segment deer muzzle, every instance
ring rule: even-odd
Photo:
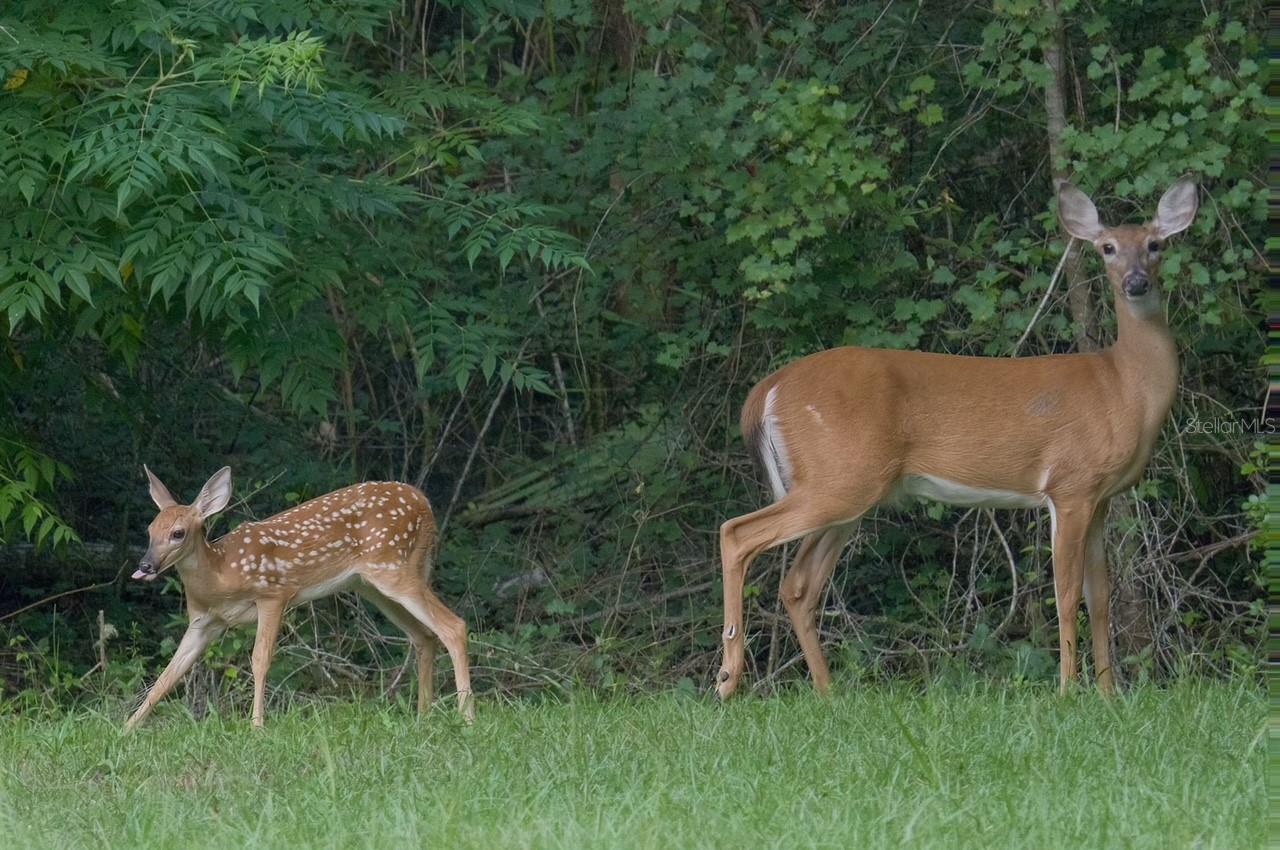
[[[131,579],[140,580],[152,581],[158,577],[159,572],[154,561],[148,554],[139,562],[138,567],[132,574]]]
[[[1135,271],[1125,275],[1122,282],[1122,288],[1125,295],[1132,298],[1144,295],[1150,290],[1150,280],[1145,272]]]

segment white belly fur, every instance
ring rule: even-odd
[[[322,598],[346,589],[353,581],[356,574],[354,570],[349,570],[327,581],[307,587],[301,589],[295,597],[290,602],[291,606],[301,604]]]
[[[927,474],[905,476],[899,486],[903,493],[955,505],[1008,508],[1031,508],[1045,506],[1050,502],[1044,493],[1023,493],[994,489],[977,488]]]

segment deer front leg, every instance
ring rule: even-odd
[[[207,647],[226,630],[224,626],[212,623],[203,618],[195,618],[190,623],[169,663],[148,692],[143,702],[125,724],[125,732],[131,732],[185,675],[199,658]]]
[[[257,629],[252,657],[252,670],[254,678],[254,697],[252,719],[253,726],[261,728],[265,723],[265,692],[267,675],[274,656],[280,626],[285,605],[284,601],[279,599],[259,599],[256,604],[258,618]]]
[[[1092,639],[1095,676],[1100,691],[1107,696],[1114,694],[1115,684],[1112,659],[1109,611],[1110,599],[1110,584],[1105,546],[1105,525],[1108,503],[1104,501],[1096,510],[1089,529],[1085,552],[1084,591],[1089,617]]]
[[[1060,644],[1060,692],[1065,694],[1078,677],[1078,627],[1077,620],[1083,587],[1087,538],[1094,511],[1093,504],[1055,504],[1054,517],[1053,568],[1056,605],[1058,611]]]

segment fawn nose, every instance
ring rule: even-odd
[[[1147,293],[1150,288],[1150,280],[1144,271],[1133,271],[1125,275],[1122,282],[1122,287],[1125,295],[1131,297],[1138,297]]]
[[[149,580],[156,577],[156,570],[154,562],[149,556],[145,556],[139,561],[138,568],[131,576],[134,579],[144,579]]]

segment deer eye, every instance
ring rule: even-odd
[[[1114,244],[1110,243],[1104,243],[1102,246],[1102,250],[1103,254],[1107,256],[1111,256],[1115,254],[1116,249]]]
[[[175,540],[182,540],[185,536],[185,529],[174,529],[171,534],[171,538]]]
[[[1148,248],[1149,252],[1154,253],[1158,253],[1161,248],[1161,244],[1157,241],[1153,240],[1148,243]]]

